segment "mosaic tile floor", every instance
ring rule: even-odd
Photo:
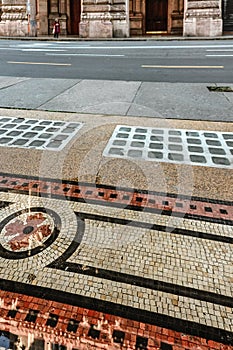
[[[213,349],[220,349],[223,343],[229,350],[233,345],[233,314],[232,229],[233,225],[232,202],[207,200],[208,198],[191,198],[189,203],[185,196],[164,195],[160,193],[143,193],[143,191],[92,184],[71,182],[60,183],[55,180],[33,178],[7,174],[1,174],[0,183],[1,208],[0,213],[0,278],[2,290],[13,292],[17,290],[34,298],[43,298],[106,314],[113,314],[121,320],[126,319],[197,337],[196,344],[203,338],[212,341]],[[148,340],[141,340],[146,346],[140,348],[149,349],[164,348],[169,345],[172,349],[176,349],[174,339],[157,337],[157,345],[148,346],[149,333],[136,334]],[[36,318],[38,308],[35,303],[29,316],[30,321]],[[59,320],[50,315],[52,320],[48,325],[53,328]],[[130,197],[130,205],[124,205],[123,195]],[[94,338],[95,329],[89,328],[89,338]],[[50,187],[50,197],[42,191]],[[212,349],[207,343],[200,349]],[[119,343],[126,344],[118,333]],[[139,338],[135,338],[131,348],[133,349]],[[190,348],[183,345],[180,339],[180,349]],[[195,214],[192,213],[196,204]]]
[[[124,126],[125,118],[81,115],[4,110],[0,128],[5,131],[0,137],[12,137],[11,141],[3,143],[1,149],[0,204],[0,327],[4,341],[9,341],[13,350],[16,342],[28,345],[34,339],[31,350],[141,349],[148,350],[229,350],[233,349],[232,246],[233,241],[232,164],[232,129],[230,123],[216,123],[181,121],[173,121],[131,118]],[[46,142],[56,138],[56,131],[60,136],[64,127],[70,130],[69,136],[52,150],[45,145],[29,147],[30,136],[26,145],[10,146],[36,125],[44,130],[37,130],[34,141],[39,141],[47,128],[58,128]],[[190,161],[193,154],[205,156],[206,163]],[[163,159],[149,158],[149,151],[163,153]],[[19,125],[30,126],[17,135]],[[169,159],[169,153],[180,155],[175,159]],[[123,149],[118,156],[112,148]],[[115,137],[120,133],[127,134],[127,138]],[[17,329],[21,340],[15,337]],[[7,131],[6,125],[14,126]],[[215,163],[214,156],[221,160]]]

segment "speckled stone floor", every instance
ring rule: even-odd
[[[0,115],[40,119],[60,120],[84,123],[83,126],[76,135],[66,146],[62,151],[58,152],[43,150],[1,147],[1,172],[24,174],[35,176],[63,179],[75,179],[82,182],[98,183],[120,187],[126,187],[147,190],[205,197],[222,200],[232,200],[232,190],[233,186],[232,165],[227,168],[197,166],[152,162],[135,159],[104,158],[102,154],[116,125],[126,125],[163,128],[174,128],[194,130],[202,130],[226,132],[233,132],[233,127],[231,123],[173,120],[150,118],[129,118],[114,116],[90,115],[71,113],[45,112],[37,111],[2,109]]]

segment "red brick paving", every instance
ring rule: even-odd
[[[0,329],[3,331],[8,331],[14,334],[25,335],[29,333],[34,333],[35,338],[43,338],[66,346],[69,345],[83,350],[88,348],[99,349],[118,349],[120,345],[113,341],[112,335],[114,330],[125,332],[124,343],[120,349],[134,350],[138,335],[147,338],[147,350],[153,350],[160,349],[162,342],[172,345],[172,350],[233,350],[232,346],[177,332],[168,329],[107,314],[79,307],[73,306],[15,293],[4,291],[0,291],[0,320],[1,318]],[[59,316],[58,322],[55,327],[45,326],[50,312]],[[25,321],[25,317],[30,309],[39,311],[37,318],[35,323]],[[93,339],[88,333],[91,325],[95,325],[100,331],[100,335],[98,339]],[[68,332],[67,328],[70,318],[79,322],[79,324],[76,332]],[[14,319],[10,318],[8,315],[9,310],[17,308],[17,313]]]

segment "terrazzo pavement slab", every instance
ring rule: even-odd
[[[34,79],[14,78],[12,79],[7,78],[4,83],[3,79],[2,84],[4,85],[4,89],[0,89],[0,103],[1,107],[10,108],[19,108],[34,109],[39,108],[55,96],[59,95],[67,89],[71,87],[79,81],[77,80],[67,79]]]
[[[140,86],[140,82],[114,81],[82,80],[81,82],[50,101],[41,106],[42,109],[53,109],[56,105],[56,110],[76,112],[77,111],[85,113],[105,114],[109,114],[111,109],[111,114],[126,115],[136,93]]]
[[[84,182],[101,183],[114,186],[136,188],[147,190],[155,190],[163,192],[178,193],[203,197],[214,198],[221,200],[232,200],[231,188],[233,180],[231,166],[227,169],[221,168],[197,166],[190,166],[186,164],[175,164],[155,162],[148,162],[138,159],[120,159],[103,157],[103,152],[114,130],[117,125],[123,125],[127,122],[124,117],[117,116],[95,115],[68,113],[2,109],[0,115],[40,119],[59,120],[82,123],[82,127],[74,137],[61,152],[53,152],[44,150],[1,147],[1,166],[2,172],[11,173],[20,173],[34,176],[51,177],[61,179],[77,179]],[[224,132],[233,132],[231,123],[179,120],[142,118],[130,117],[130,125],[160,128],[215,131]]]
[[[0,77],[0,89],[9,88],[7,87],[13,86],[21,82],[28,80],[29,78],[12,77]]]

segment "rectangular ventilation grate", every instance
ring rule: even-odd
[[[78,131],[82,126],[82,124],[77,122],[69,122],[54,120],[28,119],[26,118],[4,117],[0,117],[0,146],[5,147],[12,147],[29,148],[33,149],[59,151],[75,136]]]
[[[139,160],[154,161],[205,166],[211,167],[232,168],[233,162],[233,133],[227,132],[175,129],[161,128],[141,127],[118,125],[115,129],[103,153],[104,156],[109,157],[125,158]]]

